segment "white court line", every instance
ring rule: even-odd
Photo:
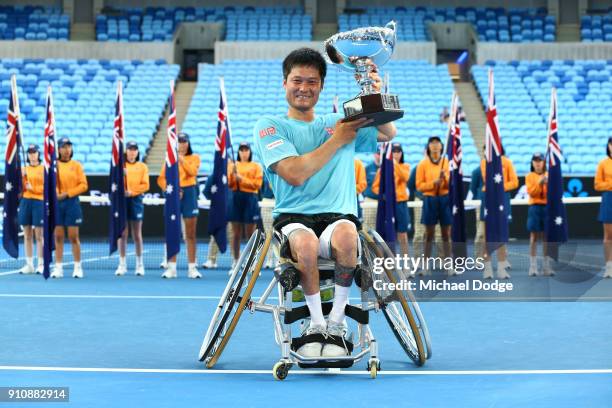
[[[62,299],[62,298],[93,299],[156,299],[185,300],[219,300],[220,296],[199,296],[183,295],[185,296],[177,295],[93,295],[81,294],[83,295],[75,294],[0,294],[0,298],[57,298]]]
[[[82,259],[80,263],[85,263],[92,262],[105,259],[109,259],[114,257],[118,257],[117,253],[112,255],[105,256],[99,257],[86,259]],[[19,273],[20,269],[19,269],[11,271],[5,272],[0,273],[0,276],[4,276],[8,275],[17,274]],[[69,262],[62,262],[62,265],[67,266],[72,265],[76,262],[73,261]],[[131,256],[135,255],[135,252],[129,252],[131,253],[126,253],[126,256]],[[148,252],[150,252],[151,251],[143,250],[143,255]],[[85,251],[80,252],[83,253],[87,251]]]
[[[217,370],[195,369],[160,369],[138,368],[107,368],[85,367],[51,367],[29,366],[0,366],[0,371],[20,371],[83,372],[116,373],[150,373],[173,374],[263,374],[270,375],[273,370]],[[556,375],[579,374],[612,374],[612,369],[563,369],[555,370],[550,370],[442,370],[422,371],[416,370],[412,371],[404,370],[384,370],[379,372],[380,375],[436,375],[440,376],[447,375],[526,375]],[[315,375],[370,375],[369,371],[357,370],[334,371],[312,370],[293,370],[290,374]]]

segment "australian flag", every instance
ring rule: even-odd
[[[180,204],[180,186],[178,164],[178,143],[176,121],[176,115],[174,95],[174,83],[173,79],[170,83],[171,94],[170,97],[170,114],[168,119],[167,136],[167,144],[165,164],[166,187],[165,194],[165,207],[164,212],[165,226],[166,254],[168,261],[180,252],[181,229]]]
[[[485,198],[484,196],[485,205],[484,216],[485,214],[487,250],[491,253],[508,241],[509,234],[507,212],[510,209],[505,208],[504,191],[504,183],[502,167],[502,145],[498,122],[495,99],[493,70],[489,70],[488,76],[489,84],[488,105],[486,115],[485,153],[486,161]]]
[[[548,256],[558,260],[558,248],[559,244],[567,241],[568,237],[568,232],[566,212],[565,206],[562,200],[563,194],[563,182],[561,165],[563,160],[562,152],[559,144],[557,124],[557,100],[556,89],[552,87],[551,98],[551,104],[549,117],[547,150],[548,168],[548,177],[547,204],[546,206],[547,214],[545,230],[546,234]]]
[[[208,228],[208,233],[214,236],[215,242],[223,254],[227,248],[227,236],[226,232],[227,220],[227,202],[228,198],[227,177],[227,150],[231,143],[229,119],[223,78],[220,78],[220,97],[218,119],[217,134],[215,140],[215,149],[213,173],[210,177],[212,177],[210,214]]]
[[[467,257],[466,244],[466,230],[464,200],[464,193],[462,163],[462,151],[461,142],[460,121],[458,113],[458,96],[453,94],[451,106],[451,115],[449,123],[449,133],[447,143],[447,154],[450,170],[449,197],[449,205],[451,209],[452,218],[451,231],[451,237],[453,244],[453,257]]]
[[[117,242],[126,227],[127,209],[126,210],[127,203],[125,195],[124,174],[124,135],[123,116],[122,93],[122,82],[119,81],[117,87],[117,93],[114,123],[114,130],[112,140],[112,150],[109,181],[110,185],[110,192],[109,194],[111,206],[110,213],[109,255],[113,253],[117,250]]]
[[[396,239],[395,224],[395,207],[396,197],[394,177],[394,164],[392,154],[392,144],[388,142],[382,145],[381,151],[380,184],[376,220],[376,230],[390,247],[393,247]]]
[[[17,219],[17,213],[19,205],[19,199],[22,189],[22,173],[19,153],[21,145],[20,123],[18,98],[15,77],[11,77],[11,89],[9,101],[6,136],[7,142],[5,158],[5,182],[3,211],[2,242],[5,250],[12,258],[18,258],[19,246],[19,227]]]
[[[44,204],[43,225],[43,252],[44,270],[43,275],[46,280],[49,276],[53,252],[55,250],[54,239],[54,232],[56,223],[57,203],[57,192],[56,194],[57,176],[56,143],[55,138],[55,121],[53,107],[52,91],[50,85],[48,88],[46,106],[46,122],[44,132],[44,196],[43,200]]]

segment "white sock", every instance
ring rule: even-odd
[[[335,284],[334,300],[333,304],[332,309],[329,315],[329,320],[334,322],[339,323],[343,322],[345,315],[345,306],[347,306],[350,289],[350,287],[346,287]]]
[[[138,266],[142,266],[143,264],[143,260],[142,255],[138,255],[140,256],[136,256],[136,264],[137,268]]]
[[[57,270],[63,270],[63,264],[61,263],[55,263],[54,268]]]
[[[306,303],[310,312],[311,318],[311,325],[317,325],[321,326],[326,327],[326,322],[323,315],[322,309],[320,291],[312,295],[305,295]]]
[[[33,257],[26,257],[26,264],[29,266],[33,267]]]
[[[121,266],[125,267],[126,265],[126,258],[125,256],[121,257],[120,255],[119,262],[119,266]]]
[[[197,267],[197,263],[189,263],[188,266],[189,269],[196,269]]]
[[[80,261],[76,262],[75,260],[74,265],[75,270],[77,268],[81,268],[81,263]]]
[[[37,264],[39,267],[44,265],[44,262],[43,257],[38,257],[37,260]]]
[[[530,266],[537,266],[537,256],[530,256]]]
[[[167,262],[167,264],[168,270],[172,271],[176,271],[176,262]]]

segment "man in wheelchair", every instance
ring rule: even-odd
[[[306,357],[335,357],[347,355],[347,350],[336,341],[324,341],[329,338],[337,340],[346,336],[345,311],[358,257],[358,233],[357,204],[355,197],[354,156],[356,152],[375,152],[378,141],[390,141],[397,134],[393,122],[370,128],[371,120],[363,119],[345,122],[341,113],[315,115],[314,108],[322,91],[326,74],[326,63],[320,52],[307,48],[301,48],[290,53],[283,62],[283,85],[289,107],[286,116],[264,116],[257,121],[254,131],[254,149],[264,164],[265,172],[272,185],[276,200],[273,212],[274,228],[282,233],[287,242],[285,256],[290,257],[297,269],[310,315],[310,323],[305,329],[302,335],[315,340],[301,346],[297,352]],[[335,263],[335,295],[332,308],[326,321],[322,310],[318,266],[318,257],[332,259]],[[374,65],[371,76],[376,91],[380,91],[381,79]]]

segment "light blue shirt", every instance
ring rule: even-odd
[[[276,201],[273,213],[274,218],[283,213],[309,214],[334,213],[357,215],[357,203],[355,199],[356,186],[354,164],[354,156],[356,152],[372,152],[376,151],[378,130],[374,127],[361,128],[354,141],[337,150],[333,157],[323,167],[300,186],[292,186],[271,169],[272,165],[288,157],[304,155],[316,149],[331,137],[337,121],[342,118],[343,114],[333,113],[318,116],[311,122],[305,122],[283,117],[264,116],[256,123],[253,136],[254,150],[263,162],[266,175],[271,182]]]

